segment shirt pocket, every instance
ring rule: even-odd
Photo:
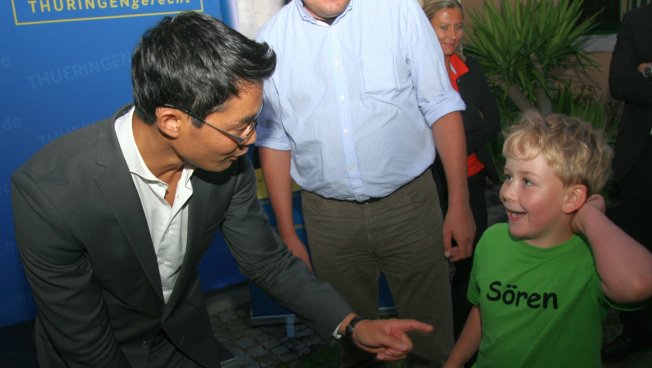
[[[361,70],[362,88],[364,93],[371,94],[387,93],[398,89],[399,85],[397,73],[397,64],[392,52],[388,50],[380,50],[368,53],[361,58]]]

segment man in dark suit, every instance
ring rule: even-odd
[[[375,353],[380,360],[400,360],[413,345],[404,332],[411,330],[430,331],[432,327],[413,320],[366,320],[357,316],[331,287],[315,278],[300,260],[293,257],[272,231],[256,199],[256,181],[250,164],[246,158],[247,146],[255,141],[255,120],[262,103],[262,82],[275,70],[275,55],[266,44],[257,44],[208,16],[193,12],[167,17],[145,34],[132,55],[132,77],[135,103],[118,111],[112,118],[65,136],[42,150],[14,174],[12,183],[15,224],[21,258],[39,308],[35,326],[35,342],[41,367],[218,367],[220,361],[198,279],[197,265],[217,230],[221,230],[243,273],[296,313],[324,337],[349,333],[362,349]]]
[[[625,103],[616,141],[614,163],[614,178],[618,183],[622,203],[620,223],[626,232],[652,251],[652,5],[645,5],[627,12],[624,17],[619,32],[610,67],[609,84],[612,97]],[[652,341],[652,306],[633,312],[621,312],[620,318],[624,328],[622,335],[603,348],[603,359],[608,360],[617,360]]]

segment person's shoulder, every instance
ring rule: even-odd
[[[633,16],[642,16],[647,17],[652,16],[652,4],[648,4],[646,5],[642,5],[634,9],[633,9],[626,13],[627,14],[625,15],[630,14]]]
[[[470,74],[475,76],[475,78],[482,78],[479,76],[484,75],[483,66],[472,56],[465,54],[464,57],[464,62],[468,69]]]
[[[373,17],[395,19],[393,20],[405,19],[405,18],[409,19],[414,17],[425,16],[421,7],[416,0],[402,0],[398,1],[394,0],[352,0],[351,3],[352,10],[356,15],[356,17],[363,17],[368,18],[369,14],[373,14]],[[376,18],[372,20],[377,20]]]
[[[509,238],[509,231],[507,223],[496,223],[487,228],[483,233],[478,243],[476,251],[478,250],[482,251],[482,249],[489,247],[494,247],[498,246],[503,243],[496,240]]]
[[[79,164],[80,162],[87,161],[93,157],[89,152],[89,148],[94,146],[100,140],[107,136],[109,131],[113,125],[111,123],[114,119],[107,119],[92,124],[83,126],[50,142],[38,151],[19,168],[16,173],[25,173],[34,177],[44,177],[48,175],[52,172],[59,171],[64,167],[72,167]]]
[[[508,236],[509,234],[508,224],[506,223],[500,222],[494,224],[487,228],[483,234],[483,236]]]
[[[476,59],[472,56],[467,54],[464,54],[464,62],[470,69],[473,67],[479,67],[480,65]]]
[[[265,23],[261,27],[256,38],[259,41],[269,42],[272,37],[279,36],[288,36],[283,34],[285,28],[291,20],[292,11],[297,9],[295,2],[291,2],[285,5],[280,9]]]
[[[582,235],[578,234],[574,234],[572,238],[569,241],[570,247],[576,252],[582,255],[588,255],[593,263],[592,249],[590,243],[586,237]]]
[[[647,5],[643,5],[628,11],[624,15],[622,21],[623,23],[628,22],[645,22],[648,26],[651,21],[652,23],[652,4]]]

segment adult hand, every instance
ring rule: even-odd
[[[638,71],[643,74],[645,70],[651,66],[652,66],[652,62],[645,62],[640,64],[639,64],[637,68]]]
[[[597,211],[601,214],[604,214],[606,210],[606,205],[603,197],[598,194],[594,194],[589,197],[586,201],[577,211],[574,215],[572,221],[572,230],[576,233],[584,234],[586,227],[590,222],[588,219],[593,211]]]
[[[431,325],[410,319],[380,319],[378,320],[363,320],[357,323],[354,330],[352,338],[355,344],[361,349],[376,355],[376,359],[383,361],[396,361],[404,358],[413,347],[411,339],[407,336],[406,332],[411,331],[416,331],[424,333],[429,333],[434,329]]]
[[[458,261],[469,257],[473,254],[473,250],[476,227],[470,207],[467,202],[463,204],[450,205],[447,213],[444,219],[443,231],[444,241],[444,249],[446,257],[449,257],[451,261]]]
[[[306,247],[300,239],[295,233],[293,236],[288,236],[283,238],[284,243],[285,243],[292,254],[296,257],[302,260],[306,265],[308,269],[312,272],[312,268],[309,254]]]

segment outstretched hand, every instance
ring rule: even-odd
[[[376,359],[383,361],[396,361],[404,358],[413,347],[411,339],[407,336],[406,332],[411,331],[416,331],[424,333],[429,333],[434,329],[431,325],[410,319],[384,319],[380,320],[365,320],[361,321],[357,324],[353,333],[353,340],[358,347],[368,352],[376,355]]]

